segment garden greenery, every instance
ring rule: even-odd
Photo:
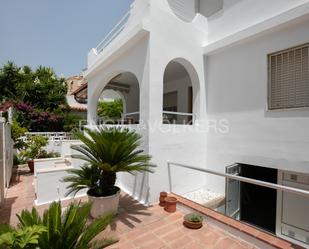
[[[118,241],[114,239],[105,238],[101,240],[96,240],[96,236],[101,232],[109,225],[113,218],[112,214],[108,214],[92,221],[88,220],[91,208],[91,203],[71,203],[64,212],[60,202],[53,202],[46,211],[45,209],[43,216],[39,215],[38,211],[34,208],[30,211],[24,210],[17,216],[19,221],[18,228],[14,228],[7,225],[0,225],[0,249],[19,249],[23,248],[28,249],[86,249],[90,248],[95,249],[104,248]]]
[[[115,100],[110,102],[104,101],[99,101],[98,106],[98,116],[104,119],[113,120],[120,119],[123,112],[123,103],[121,99],[115,99]]]
[[[37,132],[42,131],[47,132],[66,131],[70,131],[78,126],[78,121],[75,115],[73,119],[66,98],[67,88],[65,79],[62,77],[58,77],[52,69],[48,67],[39,66],[37,69],[33,70],[28,66],[19,67],[11,62],[7,62],[0,70],[0,103],[7,101],[13,102],[15,111],[14,117],[20,126],[25,128],[30,131]]]

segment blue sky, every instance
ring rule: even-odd
[[[15,62],[18,66],[25,65],[29,65],[34,68],[39,65],[49,66],[53,68],[59,76],[62,74],[66,77],[73,75],[80,74],[81,70],[86,67],[87,54],[89,50],[97,45],[127,11],[133,0],[0,0],[0,66],[9,60]]]

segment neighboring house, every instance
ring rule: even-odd
[[[88,53],[88,68],[83,74],[88,83],[88,125],[97,125],[97,103],[104,89],[111,88],[121,95],[125,103],[125,112],[139,124],[128,126],[143,135],[143,149],[153,156],[153,162],[158,165],[154,174],[124,175],[119,176],[119,185],[141,202],[149,203],[155,201],[160,191],[167,190],[183,194],[204,188],[223,195],[225,214],[262,228],[301,245],[309,247],[308,197],[288,193],[244,183],[226,181],[218,176],[176,167],[169,171],[168,162],[174,162],[223,173],[231,173],[266,182],[309,190],[309,0],[199,0],[135,0],[130,9],[107,38]]]
[[[86,119],[87,113],[87,95],[83,95],[83,89],[87,89],[87,83],[84,79],[83,76],[74,76],[70,77],[66,80],[67,84],[67,92],[66,99],[67,97],[67,102],[71,110],[71,112],[81,116]]]

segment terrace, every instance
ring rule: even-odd
[[[109,227],[97,237],[109,237],[116,238],[120,241],[114,245],[107,247],[112,249],[141,248],[175,248],[200,249],[204,248],[221,249],[285,248],[301,248],[286,241],[277,238],[268,233],[264,232],[253,227],[236,221],[211,210],[178,195],[170,194],[178,198],[177,211],[174,213],[168,213],[156,203],[146,206],[141,204],[130,196],[124,192],[121,194],[118,213]],[[0,209],[0,219],[1,223],[8,223],[12,225],[17,225],[17,220],[16,215],[24,209],[30,210],[34,205],[35,195],[33,184],[33,175],[29,173],[27,167],[20,166],[14,170],[10,186],[7,193],[4,205]],[[184,214],[193,210],[202,214],[205,218],[204,226],[198,230],[193,230],[186,228],[182,225]],[[62,201],[63,207],[67,206],[71,202],[82,201],[86,201],[85,197]],[[50,205],[46,204],[36,207],[40,214]],[[237,229],[237,233],[231,231]]]

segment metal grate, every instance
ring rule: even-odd
[[[294,108],[309,107],[309,58],[308,54],[309,50],[309,44],[300,46],[275,53],[268,56],[269,77],[268,88],[268,109],[283,109]]]

